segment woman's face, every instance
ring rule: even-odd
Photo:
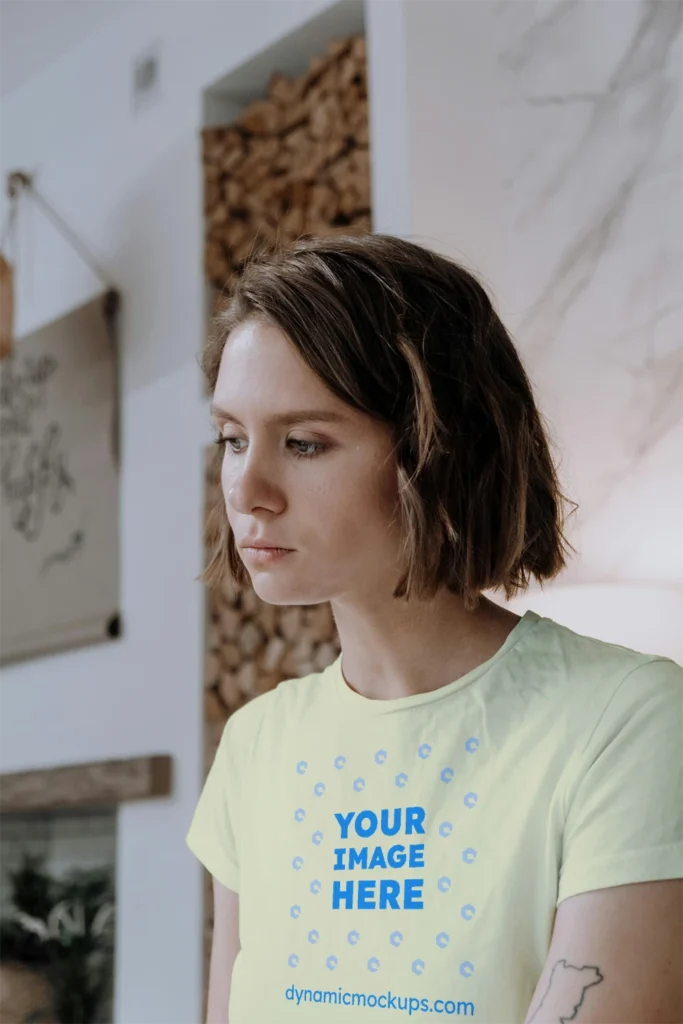
[[[224,348],[211,409],[219,435],[224,441],[222,486],[227,514],[239,553],[251,577],[254,590],[265,602],[282,605],[366,599],[392,592],[399,574],[400,529],[398,523],[397,484],[390,428],[353,409],[329,392],[279,329],[249,320],[232,331]],[[292,551],[271,562],[258,562],[245,548],[253,540]],[[290,421],[301,410],[315,413],[298,424]]]

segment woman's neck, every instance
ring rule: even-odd
[[[465,610],[462,598],[444,589],[432,601],[420,602],[391,597],[388,603],[374,603],[370,606],[332,601],[332,608],[342,648],[344,678],[351,688],[368,699],[385,700],[433,691],[454,681],[491,658],[503,644],[520,617],[482,596],[478,608],[473,611]]]

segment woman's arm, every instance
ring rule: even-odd
[[[214,920],[210,966],[206,1024],[228,1024],[228,1012],[233,965],[240,948],[239,939],[239,897],[237,893],[224,887],[214,876],[213,882],[214,904]]]
[[[558,907],[547,958],[524,1024],[549,1024],[560,1021],[575,1021],[590,1024],[619,1021],[625,1024],[672,1024],[683,1021],[683,884],[679,878],[620,885],[579,893],[562,901]]]

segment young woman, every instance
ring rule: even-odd
[[[560,573],[570,546],[563,535],[563,502],[541,416],[518,355],[482,286],[457,263],[397,237],[370,235],[311,239],[254,259],[240,277],[204,355],[222,464],[223,501],[217,510],[207,582],[230,575],[273,605],[331,604],[343,654],[325,671],[285,682],[247,703],[229,718],[187,836],[188,845],[214,877],[215,909],[208,1020],[215,1024],[315,1024],[370,1024],[438,1014],[496,1024],[569,1020],[642,1024],[681,1020],[682,734],[683,672],[674,662],[580,635],[529,610],[521,618],[483,594],[501,590],[505,597]]]

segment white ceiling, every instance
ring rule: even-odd
[[[0,96],[4,96],[21,85],[51,62],[67,52],[114,17],[126,11],[135,0],[0,0]]]

